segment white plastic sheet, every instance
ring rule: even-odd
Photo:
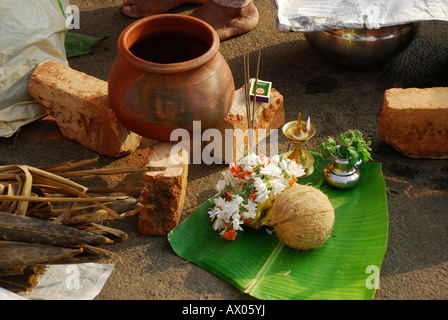
[[[381,27],[434,20],[444,21],[448,21],[448,0],[329,0],[325,1],[307,0],[271,0],[271,4],[275,14],[278,32],[304,32],[319,31],[329,29],[362,28],[376,29]]]
[[[17,294],[0,287],[0,300],[92,300],[100,293],[102,289],[114,268],[114,264],[86,263],[80,264],[48,265],[44,273],[38,276],[38,282],[35,288],[31,292],[25,293],[24,292]]]
[[[69,5],[69,0],[0,0],[0,137],[10,137],[22,126],[38,119],[46,115],[44,109],[38,104],[33,99],[28,93],[29,78],[35,67],[40,63],[49,59],[68,65],[64,47],[65,35],[67,31],[65,10]]]
[[[54,265],[48,265],[44,274],[39,275],[37,286],[29,293],[25,294],[25,298],[33,300],[92,300],[100,293],[107,280],[111,274],[114,268],[114,264],[86,263],[80,264]]]

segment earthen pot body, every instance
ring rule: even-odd
[[[220,43],[219,37],[214,29],[209,25],[201,20],[190,16],[171,14],[161,14],[140,19],[128,26],[121,34],[118,41],[118,56],[111,70],[108,81],[108,93],[111,106],[120,122],[130,130],[147,138],[159,141],[170,141],[171,132],[175,129],[182,128],[193,134],[193,121],[201,121],[201,130],[212,128],[218,120],[223,119],[227,114],[231,106],[235,89],[233,76],[227,63],[219,51]],[[131,53],[130,49],[139,40],[154,34],[159,34],[165,32],[171,32],[179,36],[196,37],[207,44],[205,52],[184,61],[177,61],[172,63],[147,61]]]

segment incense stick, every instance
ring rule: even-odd
[[[251,118],[252,114],[251,110],[250,109],[250,63],[249,54],[244,54],[243,58],[244,64],[245,89],[246,109],[247,122],[248,134],[248,151],[249,155],[251,153],[253,149],[252,142],[252,132],[250,129],[253,123]]]
[[[256,105],[257,91],[258,81],[259,73],[261,58],[261,50],[258,51],[258,56],[256,74],[254,86],[254,95],[253,104],[253,108],[252,113],[253,111],[252,118],[252,131],[254,128],[255,124],[254,122]]]
[[[251,80],[250,75],[250,60],[249,58],[250,54],[244,54],[243,57],[244,72],[245,84],[246,112],[247,116],[248,132],[248,154],[255,153],[255,143],[254,134],[255,118],[256,102],[257,94],[256,90],[257,88],[261,57],[261,49],[258,52],[258,58],[256,71],[256,75],[254,81],[254,97],[252,106],[251,110],[250,95]]]

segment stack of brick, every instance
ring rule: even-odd
[[[81,145],[98,153],[112,157],[119,157],[131,153],[141,144],[141,136],[130,131],[119,123],[109,104],[107,82],[101,80],[70,68],[62,64],[50,60],[42,63],[36,67],[30,78],[29,92],[33,98],[41,104],[49,114],[53,116],[61,132],[65,138],[78,141]]]
[[[379,120],[379,135],[380,139],[386,142],[405,155],[414,158],[448,158],[448,87],[423,88],[410,88],[406,89],[396,88],[390,89],[385,91],[382,111]]]

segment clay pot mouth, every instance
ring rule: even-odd
[[[140,19],[134,22],[124,29],[118,40],[118,50],[121,56],[134,66],[144,71],[160,73],[167,73],[187,71],[201,66],[212,59],[219,50],[220,42],[217,32],[207,23],[197,18],[189,16],[176,14],[159,14]],[[176,34],[180,36],[187,36],[198,40],[202,42],[208,47],[199,55],[183,61],[178,61],[171,63],[164,63],[148,61],[134,54],[131,50],[132,46],[140,40],[152,35],[166,33]]]

